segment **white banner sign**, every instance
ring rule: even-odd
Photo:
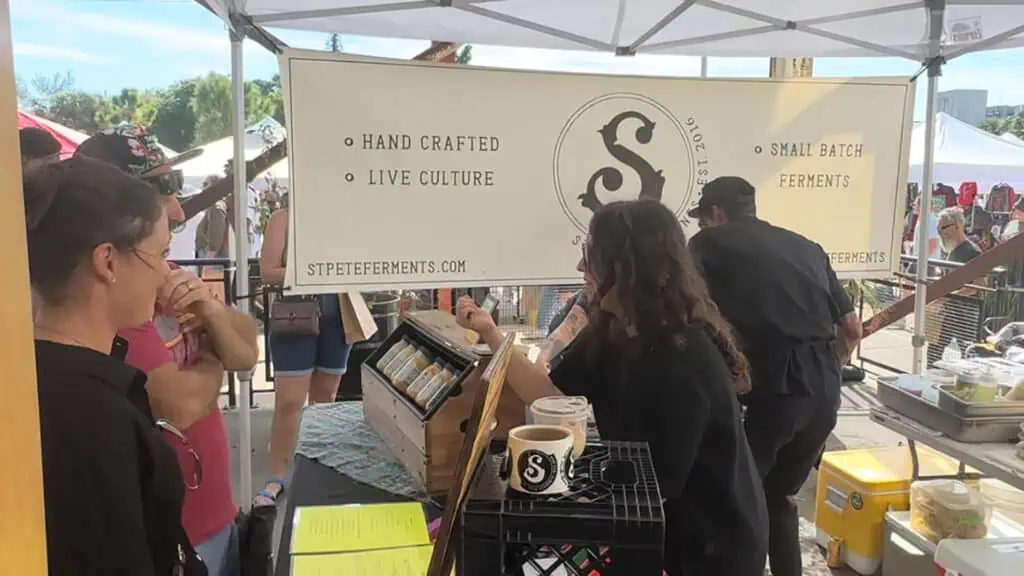
[[[395,288],[578,283],[580,250],[592,213],[608,202],[640,198],[657,198],[677,214],[689,236],[698,229],[685,212],[697,203],[703,184],[718,175],[742,176],[756,185],[758,216],[822,243],[842,277],[886,277],[899,260],[914,86],[905,79],[812,79],[793,81],[629,77],[500,70],[462,66],[344,58],[324,53],[289,50],[280,58],[289,134],[291,193],[288,284],[298,293]]]

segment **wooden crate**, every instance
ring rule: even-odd
[[[440,311],[428,311],[413,314],[394,331],[361,366],[363,403],[365,420],[404,467],[431,493],[442,493],[448,490],[455,478],[455,469],[465,436],[464,432],[475,397],[481,386],[480,375],[491,357],[479,346],[473,346],[476,340],[455,324],[454,316]],[[459,369],[456,384],[449,396],[427,412],[394,387],[376,367],[378,359],[405,336]],[[498,406],[494,437],[505,437],[509,429],[525,423],[525,406],[510,388],[506,386]]]

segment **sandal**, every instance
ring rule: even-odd
[[[270,477],[265,481],[264,488],[259,491],[253,501],[254,506],[275,506],[279,497],[286,492],[286,480],[282,477]],[[275,492],[271,492],[270,487],[276,484],[280,488]]]

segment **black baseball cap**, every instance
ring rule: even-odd
[[[745,207],[753,205],[755,201],[755,188],[743,178],[735,176],[723,176],[714,179],[704,185],[698,205],[686,213],[690,218],[698,218],[712,206],[716,205],[726,209],[737,207]]]
[[[115,127],[98,133],[85,140],[77,147],[75,154],[94,158],[115,166],[129,174],[149,181],[157,185],[161,193],[166,195],[177,194],[182,190],[183,177],[180,171],[172,168],[201,154],[202,149],[195,149],[169,158],[158,144],[156,137],[151,134],[140,124],[123,123]]]

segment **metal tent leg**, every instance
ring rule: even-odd
[[[929,57],[926,62],[928,79],[927,84],[924,162],[920,196],[919,227],[915,245],[918,257],[917,261],[914,316],[913,359],[912,372],[919,375],[923,372],[926,360],[926,323],[925,314],[927,299],[928,257],[928,245],[930,238],[931,194],[933,186],[935,113],[938,81],[943,63],[940,54],[940,44],[943,27],[945,0],[928,0]]]
[[[234,185],[235,242],[236,296],[249,295],[248,244],[248,190],[245,174],[245,130],[246,126],[243,57],[243,41],[245,37],[245,22],[236,17],[231,17],[231,76],[233,100],[233,111],[234,159],[233,163]],[[242,400],[239,404],[239,420],[240,500],[245,503],[251,502],[252,495],[251,396],[251,372],[238,372],[239,389],[238,395]],[[237,297],[237,306],[242,313],[249,314],[249,299]]]

